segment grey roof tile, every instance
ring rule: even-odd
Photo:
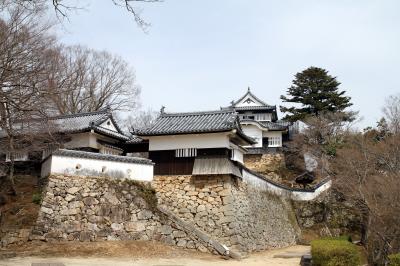
[[[267,121],[258,121],[251,119],[242,119],[241,122],[246,122],[255,123],[261,126],[262,127],[272,131],[276,131],[287,130],[290,125],[290,123],[282,121],[273,122]]]
[[[166,135],[181,134],[202,133],[223,132],[236,129],[238,134],[252,144],[254,140],[244,134],[240,125],[237,113],[231,110],[219,110],[217,111],[196,112],[186,113],[167,113],[161,114],[149,128],[138,130],[133,133],[139,136],[149,136]]]
[[[141,138],[136,136],[132,136],[128,141],[126,141],[127,144],[131,144],[142,143],[144,140]]]
[[[153,163],[151,160],[143,158],[133,157],[124,156],[112,155],[103,154],[99,153],[89,152],[73,150],[62,149],[58,149],[51,154],[56,155],[69,157],[93,159],[109,161],[123,162],[132,163],[145,164],[152,165]]]
[[[41,119],[34,121],[29,121],[30,125],[31,123],[35,127],[27,127],[27,130],[32,130],[34,128],[39,132],[44,131],[51,131],[61,133],[71,133],[84,132],[93,129],[95,132],[109,136],[125,141],[129,139],[122,131],[114,119],[111,112],[108,110],[100,110],[100,111],[56,116],[45,119]],[[116,127],[117,131],[115,131],[99,126],[108,119],[111,119]],[[6,136],[5,131],[0,130],[0,138]]]

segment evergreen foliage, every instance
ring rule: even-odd
[[[302,120],[311,115],[317,116],[323,113],[330,112],[343,112],[346,108],[351,106],[350,97],[344,95],[346,91],[339,91],[340,82],[337,81],[336,78],[329,75],[327,70],[316,67],[309,67],[309,68],[296,74],[291,87],[287,91],[287,96],[282,95],[281,98],[284,102],[299,104],[302,106],[298,107],[294,106],[288,107],[280,106],[282,112],[288,113],[284,119],[292,121]]]
[[[356,266],[361,264],[361,257],[360,253],[357,248],[357,246],[346,240],[315,240],[311,242],[311,250],[313,265],[320,266]]]

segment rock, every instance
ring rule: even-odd
[[[223,196],[227,196],[231,195],[231,191],[229,189],[225,189],[220,191],[219,190],[218,195]]]
[[[175,242],[171,235],[163,235],[160,240],[165,243],[171,245],[175,245]]]
[[[99,229],[97,225],[97,224],[92,223],[88,223],[87,227],[89,231],[99,231]]]
[[[127,215],[125,209],[120,208],[120,207],[115,206],[111,208],[110,218],[112,222],[120,223],[127,219]]]
[[[91,240],[91,233],[86,231],[81,231],[83,232],[80,232],[79,240],[82,242],[87,242]]]
[[[67,190],[66,192],[72,195],[73,195],[79,191],[81,189],[77,187],[73,187],[68,189]]]
[[[75,198],[76,197],[70,194],[67,194],[65,198],[66,201],[69,202]]]
[[[124,227],[123,224],[116,223],[112,223],[111,226],[111,228],[115,231],[119,231],[123,230]]]
[[[172,235],[173,235],[174,238],[182,238],[186,237],[186,233],[182,231],[173,231]]]
[[[196,212],[197,210],[197,214],[198,213],[206,211],[206,207],[203,205],[199,205],[197,208]]]
[[[151,211],[147,210],[144,210],[140,211],[137,215],[138,220],[143,220],[150,219],[153,215],[153,213]]]
[[[68,211],[68,215],[75,215],[81,212],[82,211],[78,208],[72,208],[74,209],[69,209]]]
[[[96,205],[100,202],[98,200],[92,197],[87,197],[83,199],[83,203],[86,205],[90,206],[92,205]]]
[[[79,232],[81,231],[81,223],[77,221],[75,221],[68,225],[67,230],[66,230],[68,233]]]
[[[160,232],[161,234],[166,235],[170,235],[172,232],[172,227],[168,225],[163,225],[162,227],[161,225]]]
[[[126,231],[129,232],[141,232],[145,230],[146,230],[145,223],[137,222],[126,222],[124,225]]]
[[[108,192],[104,194],[104,199],[110,203],[111,204],[116,205],[120,204],[120,201],[118,199],[113,193]]]
[[[49,215],[53,214],[53,210],[49,208],[43,207],[41,207],[40,211],[44,213]]]
[[[208,249],[202,245],[198,246],[197,248],[200,252],[207,253],[208,251]]]
[[[178,240],[177,245],[179,247],[186,247],[187,241],[183,239],[179,239],[181,240]]]

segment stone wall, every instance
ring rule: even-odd
[[[280,153],[270,153],[266,154],[246,154],[244,157],[244,163],[246,167],[252,170],[262,174],[267,174],[270,178],[274,179],[279,180],[280,178],[277,172],[280,168],[285,166],[285,161],[284,154]]]
[[[158,211],[152,199],[154,191],[134,181],[124,180],[115,180],[104,178],[68,176],[57,175],[49,177],[48,183],[43,195],[43,200],[36,225],[30,237],[31,240],[59,241],[92,241],[115,240],[155,240],[182,247],[204,251],[214,251],[207,243],[203,242],[190,232]]]
[[[267,192],[260,191],[236,178],[229,176],[211,176],[205,177],[183,176],[155,176],[153,185],[157,192],[157,197],[160,203],[169,207],[171,211],[183,219],[194,224],[199,228],[229,247],[238,251],[252,251],[270,248],[287,246],[295,243],[297,237],[296,220],[292,214],[290,205],[278,197],[274,196]]]
[[[296,220],[292,216],[291,205],[282,199],[231,176],[208,176],[204,177],[184,176],[156,176],[150,187],[136,181],[128,180],[118,180],[101,177],[51,175],[43,191],[43,198],[36,225],[30,233],[23,232],[23,237],[31,240],[54,241],[95,241],[118,240],[154,240],[181,247],[223,254],[225,250],[223,245],[228,246],[232,251],[247,252],[295,244],[298,234]],[[15,231],[14,237],[21,234]]]
[[[294,208],[299,225],[304,232],[309,231],[314,232],[315,235],[320,236],[337,236],[345,234],[358,234],[360,231],[361,218],[359,213],[356,208],[349,203],[342,195],[333,189],[331,189],[312,201],[293,201],[292,204]]]

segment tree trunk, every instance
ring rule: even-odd
[[[367,246],[369,234],[369,228],[371,221],[370,215],[364,211],[362,213],[362,218],[363,222],[361,222],[361,237],[360,241],[362,245]]]

